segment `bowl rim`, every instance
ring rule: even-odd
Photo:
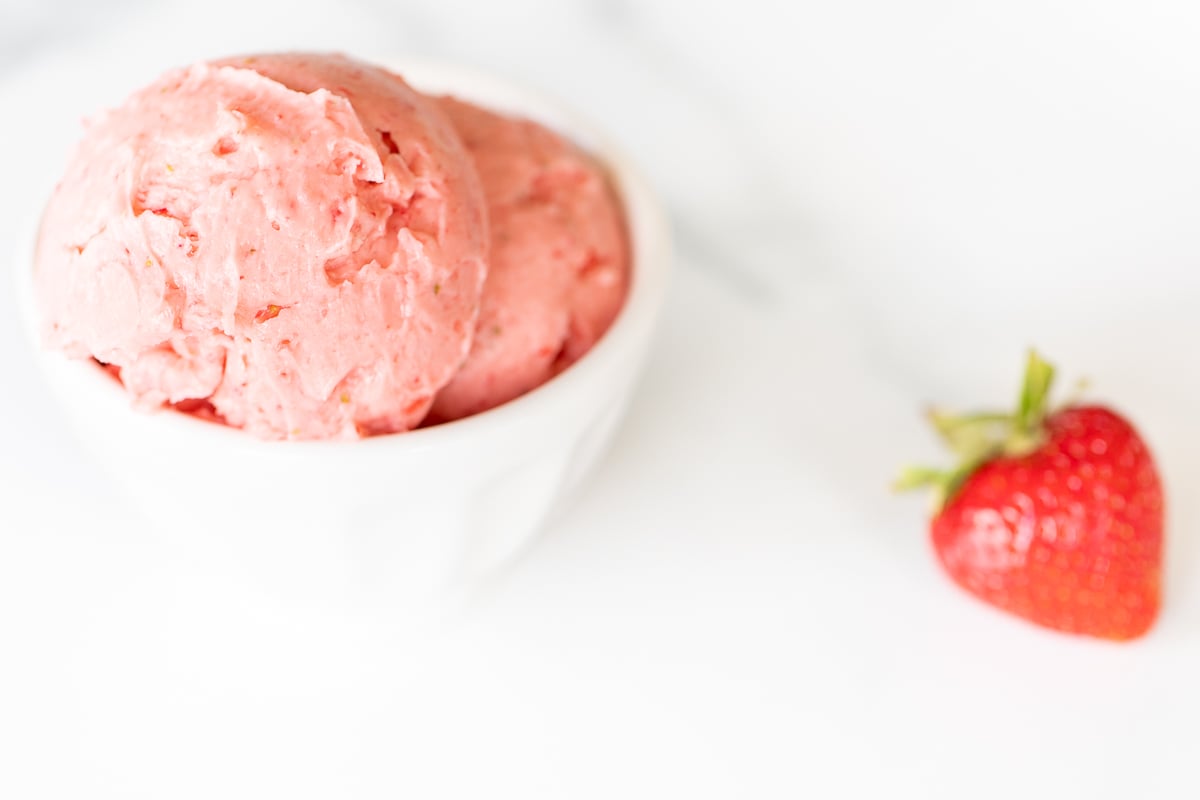
[[[74,359],[44,346],[38,324],[33,278],[34,244],[43,204],[36,205],[32,220],[19,232],[16,264],[16,304],[30,343],[40,364],[94,397],[95,404],[114,411],[117,404],[141,434],[189,439],[202,438],[207,446],[229,445],[277,454],[326,453],[352,447],[363,452],[396,449],[421,450],[477,440],[485,434],[518,429],[522,421],[547,417],[610,362],[620,359],[641,338],[650,336],[669,282],[671,267],[670,227],[667,216],[651,184],[634,162],[601,126],[558,99],[475,68],[420,59],[384,58],[368,62],[395,72],[422,92],[451,94],[511,113],[521,114],[556,129],[583,145],[605,166],[623,208],[631,255],[630,288],[619,313],[603,336],[579,360],[543,384],[499,406],[460,419],[402,432],[352,439],[263,439],[242,430],[167,409],[144,412],[135,409],[128,394],[111,378],[85,360]],[[46,186],[42,195],[48,199],[52,186]]]

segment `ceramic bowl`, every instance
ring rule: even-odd
[[[556,103],[489,75],[443,65],[384,62],[421,90],[444,93],[546,123],[591,150],[607,165],[626,212],[632,252],[632,282],[626,304],[610,330],[585,357],[545,385],[493,410],[440,426],[349,442],[270,442],[177,412],[139,413],[119,385],[91,363],[73,361],[35,345],[43,371],[69,423],[90,455],[119,483],[159,532],[185,544],[192,554],[245,570],[284,592],[341,594],[375,586],[412,596],[485,574],[509,560],[583,480],[605,449],[621,419],[648,349],[667,284],[670,262],[669,229],[655,193],[628,159],[593,125]],[[31,335],[36,329],[29,254],[18,268],[19,296]]]

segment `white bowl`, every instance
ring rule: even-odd
[[[633,262],[631,288],[624,308],[607,334],[576,364],[540,388],[489,412],[431,428],[349,442],[264,442],[244,433],[173,412],[138,413],[120,386],[92,364],[71,360],[37,346],[40,365],[70,423],[90,455],[119,482],[157,528],[184,545],[190,556],[238,571],[267,588],[311,599],[332,599],[363,592],[368,600],[423,597],[488,572],[510,559],[589,471],[607,445],[621,417],[647,351],[666,287],[670,263],[669,230],[655,194],[629,160],[591,125],[552,102],[489,76],[436,64],[387,64],[424,91],[453,93],[468,100],[545,122],[592,150],[608,165],[627,215]],[[23,260],[18,262],[19,298],[33,341],[37,341],[30,266],[33,235],[30,231]]]

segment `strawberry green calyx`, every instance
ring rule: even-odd
[[[987,412],[958,415],[934,409],[927,413],[928,420],[943,442],[957,458],[957,465],[950,469],[912,467],[904,469],[894,485],[897,492],[930,487],[933,491],[934,512],[939,511],[954,495],[965,480],[983,464],[999,456],[1019,457],[1032,452],[1042,443],[1050,393],[1055,374],[1055,368],[1031,349],[1028,357],[1024,379],[1016,410],[1012,413]]]

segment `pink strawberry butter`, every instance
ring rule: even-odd
[[[629,282],[629,251],[621,208],[602,168],[595,160],[559,135],[531,121],[504,116],[452,98],[442,98],[441,105],[451,119],[478,169],[486,197],[492,235],[488,275],[471,353],[455,377],[437,396],[431,416],[439,421],[460,418],[502,404],[546,382],[586,353],[610,326],[624,302]]]
[[[342,56],[281,54],[200,64],[165,75],[91,122],[45,212],[37,245],[34,282],[46,341],[71,355],[108,364],[140,406],[197,408],[262,438],[345,438],[406,430],[418,425],[467,357],[478,316],[489,245],[485,200],[474,164],[442,109],[389,72]]]

